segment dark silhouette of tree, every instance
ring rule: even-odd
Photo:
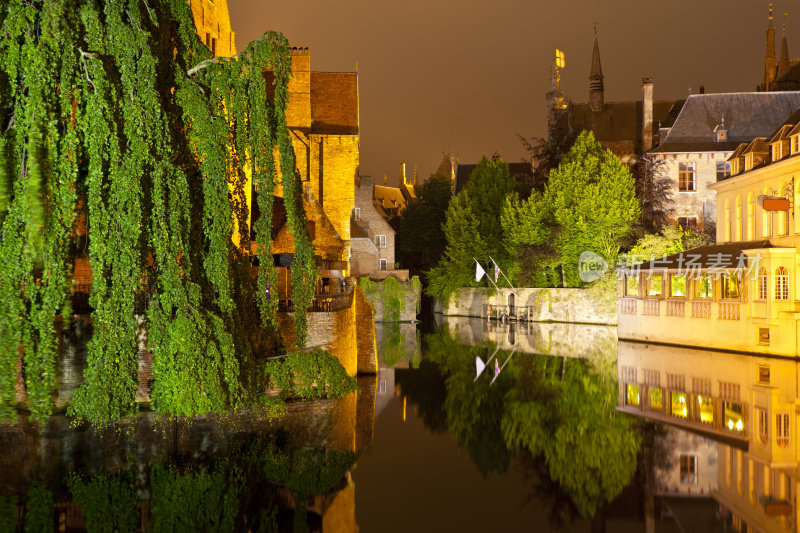
[[[443,227],[447,208],[452,196],[450,179],[445,176],[434,174],[426,181],[414,188],[418,199],[409,204],[403,212],[397,223],[396,248],[397,259],[401,266],[410,270],[413,275],[419,275],[439,262],[444,251],[446,242]]]

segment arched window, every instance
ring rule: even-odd
[[[759,300],[766,300],[768,295],[768,277],[767,270],[763,267],[761,267],[758,274],[758,290],[757,294]]]
[[[785,267],[780,267],[776,270],[775,277],[775,300],[789,300],[788,271]]]
[[[725,233],[724,236],[724,242],[731,242],[731,214],[730,199],[726,198],[724,206],[725,211],[724,228]]]
[[[762,226],[761,237],[767,237],[771,236],[772,232],[771,223],[772,221],[770,212],[764,209],[762,203]],[[766,197],[769,193],[768,188],[764,188],[764,196]]]
[[[734,237],[736,241],[742,241],[742,200],[740,195],[737,195],[736,200],[735,212],[734,219],[735,226]]]
[[[755,196],[752,190],[748,194],[748,202],[747,235],[747,239],[751,241],[755,239]]]
[[[788,218],[788,211],[780,211],[778,214],[778,227],[777,231],[778,235],[788,235],[789,231]],[[781,195],[785,190],[786,186],[786,182],[781,182],[779,190]]]

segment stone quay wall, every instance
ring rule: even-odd
[[[383,281],[371,281],[364,287],[362,287],[364,294],[374,310],[374,320],[376,323],[387,322],[417,322],[417,312],[421,296],[421,284],[417,281],[399,282],[401,287],[399,315],[398,317],[391,309],[387,309],[386,279]]]
[[[448,316],[461,316],[487,318],[501,318],[505,315],[522,321],[543,322],[557,322],[591,324],[617,325],[617,309],[616,294],[607,294],[591,289],[563,288],[519,288],[515,289],[503,288],[499,291],[482,288],[465,287],[460,289],[453,294],[446,305],[439,301],[434,303],[434,312]],[[513,299],[513,309],[509,306]]]

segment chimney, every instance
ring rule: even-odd
[[[646,77],[642,81],[643,101],[642,102],[642,151],[646,152],[652,149],[653,145],[653,82],[652,78]]]

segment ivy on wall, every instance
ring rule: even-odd
[[[405,299],[413,296],[416,300],[416,313],[418,314],[420,310],[420,301],[419,297],[421,285],[420,280],[418,276],[414,276],[409,283],[401,283],[395,278],[390,276],[380,282],[375,282],[366,277],[359,278],[358,283],[367,298],[373,301],[380,295],[381,302],[383,306],[383,322],[399,322],[401,319],[401,314]]]
[[[162,413],[191,414],[238,407],[246,396],[240,369],[251,361],[257,348],[252,327],[275,327],[276,299],[265,290],[278,280],[272,265],[270,234],[273,192],[280,171],[290,228],[297,247],[292,273],[297,345],[303,345],[307,335],[305,311],[313,298],[316,270],[285,116],[291,60],[288,42],[281,34],[267,33],[233,58],[212,58],[195,33],[188,2],[165,0],[101,2],[96,0],[10,0],[0,5],[0,212],[0,256],[0,382],[0,417],[12,417],[20,355],[28,404],[33,418],[40,421],[52,412],[57,360],[59,315],[68,315],[70,280],[76,252],[73,245],[78,216],[85,217],[92,277],[93,336],[89,344],[84,385],[76,391],[69,413],[97,424],[129,415],[135,410],[141,302],[147,299],[148,348],[153,354],[152,404]],[[256,184],[261,217],[256,223],[260,266],[257,280],[250,276],[247,191],[248,172]],[[266,98],[264,68],[275,73],[275,99]]]

